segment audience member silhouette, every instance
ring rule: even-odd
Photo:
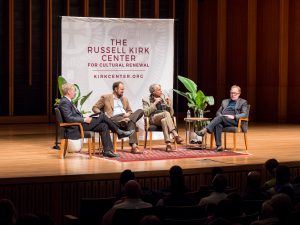
[[[287,225],[294,224],[294,222],[290,220],[290,215],[293,207],[292,206],[292,202],[289,196],[285,194],[281,193],[277,194],[275,194],[271,199],[264,202],[262,208],[262,215],[260,220],[255,221],[250,224],[253,225]],[[299,222],[298,220],[296,224]]]
[[[247,181],[246,188],[242,196],[244,200],[264,200],[268,198],[268,194],[264,191],[262,190],[261,185],[261,174],[257,171],[250,171],[247,175]]]
[[[221,200],[226,198],[227,194],[225,193],[225,189],[227,185],[227,177],[223,174],[217,174],[214,178],[212,182],[214,191],[208,196],[201,199],[199,203],[200,206],[204,205],[213,204],[217,205]]]
[[[145,202],[140,198],[141,192],[141,187],[139,183],[135,180],[131,180],[126,183],[124,190],[125,190],[126,197],[116,202],[112,208],[104,215],[102,221],[102,225],[111,225],[112,223],[113,217],[116,210],[121,208],[128,209],[133,209],[146,208],[153,207],[152,204]]]
[[[125,197],[125,190],[124,190],[126,183],[130,180],[135,180],[135,176],[134,172],[133,172],[129,169],[124,170],[120,175],[120,178],[119,179],[121,187],[121,191],[120,192],[116,194],[116,199],[118,200],[124,197]]]
[[[17,221],[16,225],[43,225],[40,220],[38,216],[34,214],[25,214],[21,216],[20,216],[18,220]]]
[[[265,182],[262,187],[263,187],[264,190],[267,190],[275,186],[276,183],[275,172],[276,169],[279,164],[277,160],[273,158],[269,159],[264,163],[264,166],[267,172],[270,177],[270,179]]]
[[[140,224],[141,225],[160,225],[162,224],[160,220],[157,216],[153,215],[149,215],[145,216],[141,219]]]
[[[289,196],[293,198],[294,193],[294,189],[292,184],[290,182],[290,172],[289,167],[288,167],[284,165],[281,165],[277,166],[275,174],[276,174],[276,183],[274,187],[268,190],[271,195],[273,195],[277,193],[285,193],[289,195]]]
[[[3,225],[15,225],[17,220],[17,211],[15,207],[13,202],[11,200],[7,199],[1,199],[0,202],[0,224]]]

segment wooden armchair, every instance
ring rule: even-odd
[[[248,141],[247,137],[248,127],[249,115],[250,109],[250,105],[248,105],[247,114],[248,116],[244,118],[240,118],[238,121],[238,125],[236,128],[235,126],[231,127],[227,127],[223,128],[222,132],[224,133],[224,144],[225,150],[227,147],[227,133],[233,133],[233,142],[234,148],[232,149],[236,150],[236,139],[237,133],[243,133],[244,137],[244,141],[246,150],[248,150]],[[212,132],[211,138],[211,142],[210,145],[212,149],[213,143],[214,135]]]
[[[65,158],[67,150],[68,144],[68,139],[65,134],[65,127],[72,126],[78,126],[80,130],[80,136],[83,140],[83,138],[88,138],[88,148],[89,158],[93,157],[92,156],[92,150],[94,155],[95,149],[95,141],[94,132],[92,131],[84,131],[81,123],[67,123],[63,122],[63,119],[60,110],[57,108],[55,108],[56,119],[59,127],[60,129],[60,133],[61,143],[59,153],[59,157],[61,158]]]
[[[148,133],[149,131],[150,137],[150,151],[152,148],[152,132],[162,132],[162,128],[161,126],[157,126],[152,124],[150,124],[150,118],[145,116],[144,117],[144,149],[146,149],[147,145],[147,141]],[[174,126],[177,127],[176,118],[174,115],[173,118]],[[175,148],[177,151],[177,145],[176,141],[174,141]]]

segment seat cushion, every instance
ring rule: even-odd
[[[95,132],[91,131],[84,131],[84,138],[93,138],[95,134]]]
[[[226,127],[222,129],[223,132],[227,132],[234,133],[238,132],[238,128],[236,127]]]
[[[148,131],[162,131],[162,127],[160,126],[158,126],[151,124],[149,127]]]

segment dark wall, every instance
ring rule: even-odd
[[[57,96],[57,90],[56,81],[59,69],[60,54],[58,41],[59,31],[58,16],[77,16],[143,18],[175,18],[174,88],[184,89],[176,79],[178,74],[186,76],[194,80],[205,94],[214,96],[216,104],[210,108],[212,117],[222,99],[228,96],[230,86],[234,84],[240,85],[242,89],[242,97],[248,99],[251,106],[251,120],[267,122],[300,122],[300,104],[295,104],[300,88],[299,44],[300,38],[300,3],[296,0],[281,1],[277,0],[128,0],[67,0],[27,1],[0,1],[0,52],[2,60],[0,62],[0,123],[37,122],[54,122],[53,102]],[[179,113],[179,117],[184,117],[187,107],[185,99],[175,96],[175,110]]]

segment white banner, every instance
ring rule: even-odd
[[[82,108],[86,111],[91,111],[92,107],[100,97],[104,94],[112,93],[112,84],[117,81],[124,81],[125,89],[124,95],[128,98],[133,111],[142,107],[142,98],[149,95],[149,86],[154,83],[160,83],[165,95],[169,95],[172,100],[173,76],[174,46],[174,19],[134,19],[112,18],[70,17],[62,17],[61,25],[62,51],[62,75],[68,82],[79,84],[82,96],[93,90],[92,94]]]

